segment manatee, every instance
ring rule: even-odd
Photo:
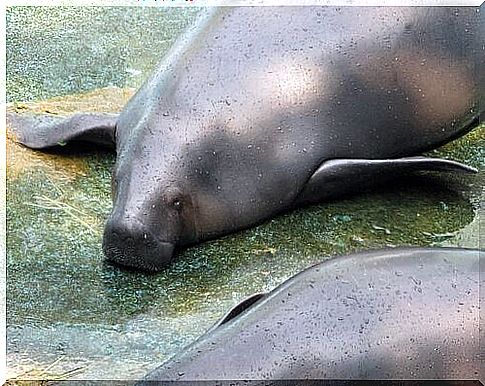
[[[296,380],[300,379],[407,380],[453,380],[478,379],[484,350],[479,341],[485,338],[479,324],[479,284],[485,284],[479,274],[483,251],[457,248],[404,248],[365,252],[330,259],[307,269],[289,279],[267,294],[256,294],[235,307],[204,335],[180,353],[149,373],[137,386],[149,385],[151,381],[178,381],[229,380]]]
[[[106,223],[103,240],[103,250],[108,260],[124,265],[147,270],[160,270],[171,260],[176,249],[249,227],[296,207],[336,198],[412,171],[443,171],[474,172],[472,168],[450,160],[427,158],[419,155],[466,133],[478,124],[483,108],[479,103],[480,34],[479,7],[341,7],[296,6],[292,7],[223,7],[204,11],[196,23],[181,36],[151,75],[119,114],[81,114],[65,117],[8,114],[8,121],[19,142],[34,149],[43,149],[70,142],[87,141],[116,149],[117,157],[112,179],[113,209]]]

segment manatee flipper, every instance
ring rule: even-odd
[[[43,114],[44,115],[7,113],[7,127],[14,134],[16,141],[30,148],[36,149],[40,149],[63,145],[69,142],[76,141],[82,141],[89,142],[113,148],[115,147],[115,129],[118,116],[114,114],[96,113],[77,114],[69,117],[65,117]]]
[[[211,330],[215,329],[231,320],[240,314],[262,298],[267,294],[265,293],[255,293],[242,301],[227,312],[211,329]]]
[[[390,179],[398,175],[416,171],[438,171],[472,173],[478,172],[475,168],[451,160],[422,157],[409,157],[405,158],[376,160],[368,159],[334,159],[323,162],[310,178],[297,198],[295,204],[297,205],[314,203],[363,189]]]

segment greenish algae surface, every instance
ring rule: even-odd
[[[161,55],[168,50],[182,30],[194,20],[200,8],[183,7],[177,8],[161,7],[89,7],[85,6],[69,7],[35,7],[16,6],[7,8],[6,15],[7,77],[6,85],[7,93],[7,102],[45,99],[54,96],[72,94],[108,86],[125,87],[137,87],[143,81],[160,59]]]

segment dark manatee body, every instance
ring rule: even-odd
[[[257,295],[255,303],[242,306],[183,351],[146,376],[144,380],[183,380],[344,379],[478,379],[483,348],[478,340],[485,337],[479,330],[479,271],[480,251],[448,248],[426,249],[411,248],[368,252],[331,259],[308,269],[291,278],[266,295]]]
[[[35,148],[42,148],[73,140],[86,140],[115,146],[118,155],[113,177],[113,211],[106,225],[103,246],[107,259],[139,268],[159,269],[172,258],[174,248],[198,242],[253,225],[292,207],[335,197],[392,176],[414,170],[472,170],[452,161],[412,157],[422,152],[434,148],[473,128],[479,120],[479,13],[477,7],[225,7],[207,12],[175,45],[159,66],[118,116],[87,114],[60,120],[42,118],[42,124],[32,124],[39,118],[11,116],[12,127],[23,144]]]

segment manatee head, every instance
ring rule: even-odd
[[[174,184],[166,187],[156,186],[152,188],[141,188],[145,185],[140,183],[140,189],[120,189],[119,185],[138,182],[134,181],[126,182],[121,178],[118,183],[115,176],[113,183],[113,210],[106,223],[103,240],[103,251],[108,260],[125,266],[152,271],[160,270],[171,261],[176,247],[196,241],[195,224],[191,199],[190,195],[184,193],[184,189],[179,187]]]
[[[126,142],[117,139],[118,158],[112,174],[112,190],[113,208],[105,226],[103,241],[103,251],[108,260],[124,266],[151,271],[160,270],[170,262],[177,247],[195,242],[197,240],[194,205],[189,184],[177,170],[180,163],[169,162],[171,154],[164,153],[165,146],[160,143],[156,130],[135,129],[131,130]]]

